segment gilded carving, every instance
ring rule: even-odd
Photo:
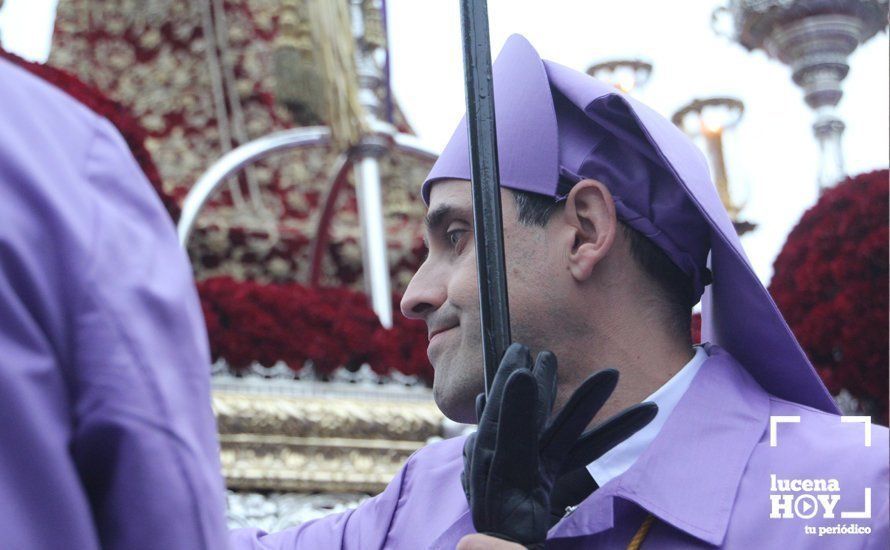
[[[216,390],[213,396],[213,406],[216,413],[221,444],[221,460],[228,488],[241,490],[352,492],[378,493],[392,478],[408,457],[431,439],[442,436],[442,415],[431,401],[415,399],[382,399],[332,396],[328,397],[249,393]]]

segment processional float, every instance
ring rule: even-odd
[[[342,150],[328,171],[326,193],[311,244],[310,286],[317,287],[321,276],[322,260],[329,241],[329,229],[337,201],[351,171],[355,178],[360,223],[362,227],[361,240],[365,287],[373,309],[384,327],[391,328],[393,316],[389,266],[387,261],[380,165],[380,157],[389,151],[396,150],[428,160],[435,160],[437,154],[423,144],[414,136],[400,132],[390,123],[384,120],[384,106],[376,93],[384,82],[384,69],[379,61],[382,51],[365,38],[363,0],[349,0],[349,13],[345,13],[344,5],[339,2],[316,2],[320,20],[339,22],[351,20],[351,34],[357,47],[350,47],[329,37],[319,48],[329,57],[354,57],[354,61],[346,59],[344,63],[353,64],[358,83],[357,102],[350,100],[328,102],[331,116],[339,120],[329,125],[296,128],[273,133],[248,142],[226,153],[200,176],[185,198],[177,230],[181,246],[186,246],[199,214],[217,190],[232,176],[253,163],[282,152],[330,144]],[[344,81],[348,92],[349,82],[347,77]]]

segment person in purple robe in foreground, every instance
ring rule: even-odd
[[[888,547],[888,430],[860,422],[842,422],[835,405],[748,262],[731,223],[710,180],[705,159],[676,127],[639,102],[583,74],[540,58],[524,37],[512,36],[493,65],[503,214],[513,337],[535,351],[551,349],[559,360],[557,409],[589,374],[607,366],[620,370],[622,379],[600,418],[645,399],[658,405],[658,414],[649,425],[586,467],[597,489],[549,530],[547,548],[627,548],[633,538],[645,548],[884,548]],[[454,421],[475,422],[474,401],[483,384],[466,123],[464,119],[423,184],[429,255],[407,288],[400,308],[406,316],[426,320],[431,336],[428,353],[435,369],[434,394],[438,407]],[[232,532],[236,548],[453,549],[460,541],[463,548],[516,548],[515,544],[476,534],[461,481],[463,437],[427,446],[413,455],[385,491],[353,510],[270,535],[251,528]],[[702,299],[702,346],[691,346],[690,311]]]
[[[228,545],[224,516],[224,492],[210,400],[207,339],[191,271],[169,216],[114,126],[67,95],[5,60],[0,60],[0,373],[0,548],[14,550],[121,548],[126,549],[225,549]]]

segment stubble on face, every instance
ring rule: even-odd
[[[483,362],[479,319],[469,312],[462,316],[461,325],[454,330],[455,334],[446,335],[451,340],[438,356],[430,359],[434,367],[433,395],[438,408],[449,418],[460,423],[475,423],[477,419],[475,413],[475,397],[484,390],[483,373]]]

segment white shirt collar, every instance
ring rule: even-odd
[[[696,347],[694,357],[667,382],[643,401],[654,402],[658,407],[657,415],[649,424],[629,438],[615,447],[587,466],[589,472],[600,487],[627,471],[657,436],[673,410],[685,393],[693,379],[708,356],[702,347]]]

